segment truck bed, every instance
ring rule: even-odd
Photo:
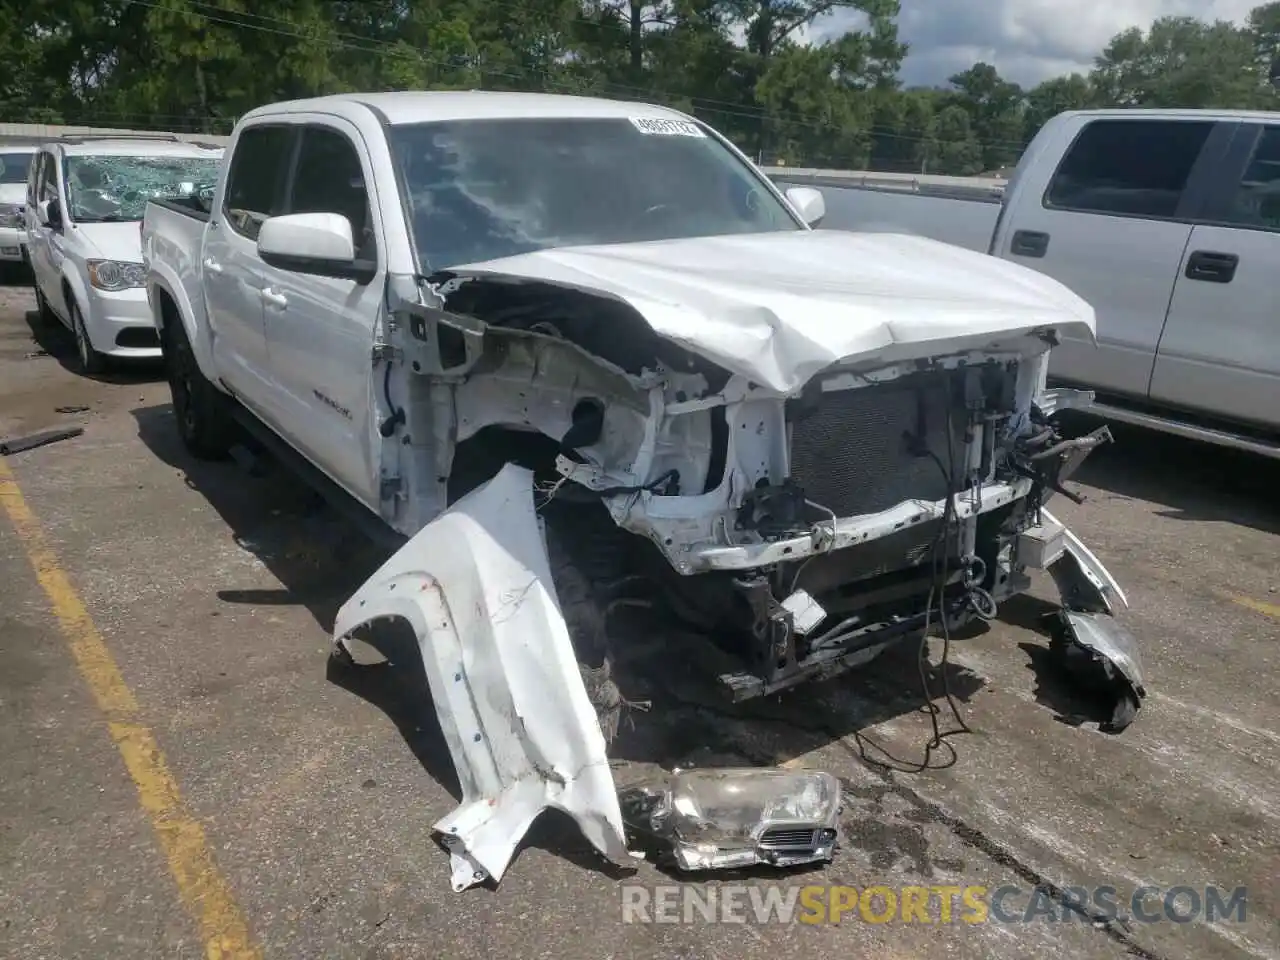
[[[983,253],[987,252],[1000,208],[999,198],[989,192],[985,195],[975,190],[966,196],[954,191],[918,192],[823,179],[773,172],[770,177],[782,190],[794,186],[821,186],[826,203],[826,215],[820,228],[866,232],[894,232],[915,234]]]
[[[207,201],[203,198],[195,196],[188,197],[151,199],[148,203],[166,208],[183,215],[205,222],[209,220],[211,210]]]

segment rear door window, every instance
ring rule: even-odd
[[[1098,119],[1089,123],[1072,144],[1050,183],[1045,198],[1046,207],[1103,214],[1157,218],[1175,218],[1193,167],[1214,127],[1213,121]]]
[[[1280,125],[1271,125],[1264,128],[1258,139],[1248,166],[1234,190],[1224,215],[1225,222],[1280,233]]]
[[[294,141],[294,127],[279,124],[249,127],[240,134],[228,167],[228,177],[223,204],[224,216],[233,230],[251,240],[256,240],[262,224],[267,218],[282,213],[284,185]]]

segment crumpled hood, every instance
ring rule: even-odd
[[[792,392],[833,362],[874,357],[886,362],[971,349],[1038,329],[1050,328],[1094,340],[1094,310],[1082,299],[1053,278],[1008,261],[918,236],[816,230],[556,248],[452,268],[448,272],[461,277],[501,276],[560,284],[613,297],[632,306],[660,335],[779,392]]]

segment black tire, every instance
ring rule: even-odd
[[[181,322],[175,319],[166,323],[164,329],[164,364],[171,391],[174,413],[180,436],[186,449],[195,457],[202,460],[220,460],[226,457],[234,441],[235,427],[228,398],[214,387],[200,371],[190,343]]]
[[[557,598],[572,641],[582,680],[595,711],[606,744],[611,744],[617,733],[625,701],[616,682],[607,626],[607,593],[587,574],[585,564],[575,554],[574,524],[568,523],[554,511],[548,511],[546,533],[548,557]]]
[[[39,288],[38,283],[34,283],[34,288],[37,310],[37,315],[39,323],[44,327],[52,327],[59,323],[58,319],[52,310]]]
[[[80,371],[84,374],[90,376],[101,374],[107,370],[108,358],[94,348],[86,330],[82,313],[73,298],[68,295],[68,308],[72,329],[76,342]]]

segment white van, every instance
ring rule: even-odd
[[[86,374],[102,373],[112,358],[160,358],[161,352],[147,300],[141,246],[140,225],[147,200],[198,195],[213,191],[223,148],[166,137],[114,136],[107,138],[68,138],[42,146],[31,166],[28,184],[26,218],[30,259],[38,307],[42,320],[58,319],[75,334],[81,369]]]
[[[26,191],[32,158],[38,148],[33,144],[0,143],[0,263],[16,263],[25,260],[27,237],[24,210]]]

